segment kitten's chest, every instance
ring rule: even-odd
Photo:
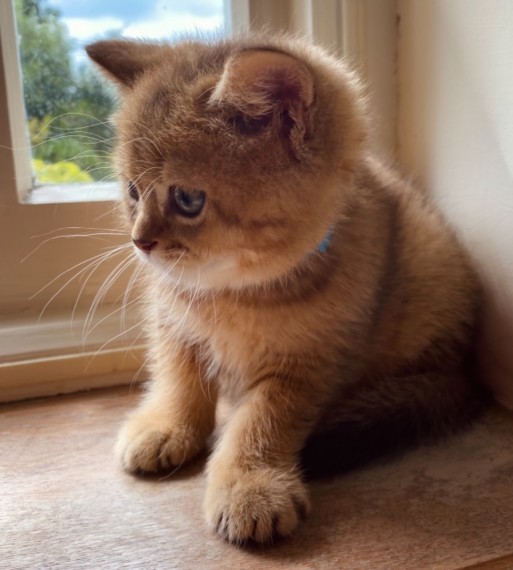
[[[323,354],[344,339],[339,339],[337,323],[345,319],[327,297],[319,296],[304,302],[290,303],[268,297],[257,302],[244,302],[235,297],[227,300],[220,297],[206,296],[201,299],[190,299],[178,297],[163,305],[160,320],[167,328],[171,337],[182,343],[196,346],[199,351],[203,376],[208,379],[216,378],[229,389],[243,386],[286,366],[298,366],[306,357],[309,362],[314,357]]]
[[[193,344],[199,347],[201,365],[205,376],[221,378],[225,381],[235,378],[250,378],[255,370],[268,356],[270,347],[278,341],[277,335],[273,333],[270,324],[272,318],[268,311],[263,311],[256,308],[227,304],[213,298],[213,300],[190,303],[180,300],[175,302],[165,319],[166,325],[174,337],[188,344]]]

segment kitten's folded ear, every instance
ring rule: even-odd
[[[226,63],[221,77],[210,97],[211,102],[234,108],[248,117],[258,121],[265,117],[278,117],[294,147],[299,146],[308,135],[310,127],[310,114],[314,96],[314,83],[312,75],[306,65],[294,57],[278,51],[254,49],[240,52],[230,57]]]
[[[128,88],[132,87],[142,73],[162,58],[162,53],[163,49],[161,45],[154,43],[148,43],[125,40],[103,40],[89,45],[85,48],[89,57],[99,65],[109,78],[113,80],[123,87]]]

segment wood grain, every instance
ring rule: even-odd
[[[313,514],[292,540],[267,548],[238,549],[223,543],[207,530],[203,520],[202,505],[205,482],[203,472],[204,458],[167,477],[138,479],[122,473],[111,452],[117,429],[125,412],[134,404],[136,395],[123,388],[0,406],[0,569],[132,568],[137,569],[246,569],[429,570],[483,569],[504,570],[513,568],[513,418],[501,410],[492,410],[471,430],[437,446],[422,448],[400,459],[312,485]]]

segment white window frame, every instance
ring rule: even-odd
[[[62,196],[78,195],[55,187],[31,192],[33,184],[28,150],[22,151],[27,144],[13,8],[11,0],[0,2],[0,116],[8,119],[0,122],[0,275],[0,401],[75,391],[81,389],[131,382],[144,361],[144,344],[137,326],[137,313],[127,316],[128,335],[122,336],[117,333],[112,320],[101,320],[111,312],[118,316],[128,277],[118,280],[109,292],[93,333],[84,342],[79,332],[87,322],[87,312],[96,291],[113,267],[108,262],[84,290],[78,279],[59,292],[46,308],[47,302],[66,279],[66,270],[97,254],[105,244],[94,239],[53,239],[63,227],[62,233],[80,233],[72,228],[98,228],[98,233],[117,226],[113,212],[113,189],[109,188],[100,196],[97,192],[79,196],[80,202],[65,202]],[[352,59],[369,82],[380,117],[379,143],[393,155],[395,144],[395,0],[233,0],[227,3],[226,17],[235,32],[264,25],[302,32],[331,49]],[[51,281],[62,272],[65,276],[55,283]],[[48,289],[38,295],[38,290],[49,284]],[[19,262],[37,249],[23,264]],[[75,325],[70,333],[71,314]],[[82,302],[75,306],[80,293]]]

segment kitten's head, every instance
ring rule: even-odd
[[[203,43],[189,41],[174,45],[117,40],[96,42],[87,48],[88,53],[119,86],[123,102],[115,118],[118,132],[117,165],[124,190],[123,207],[139,258],[186,286],[205,288],[239,288],[269,281],[285,275],[317,248],[350,201],[352,180],[364,153],[365,127],[358,83],[341,63],[310,46],[292,40],[251,37],[244,40]]]

